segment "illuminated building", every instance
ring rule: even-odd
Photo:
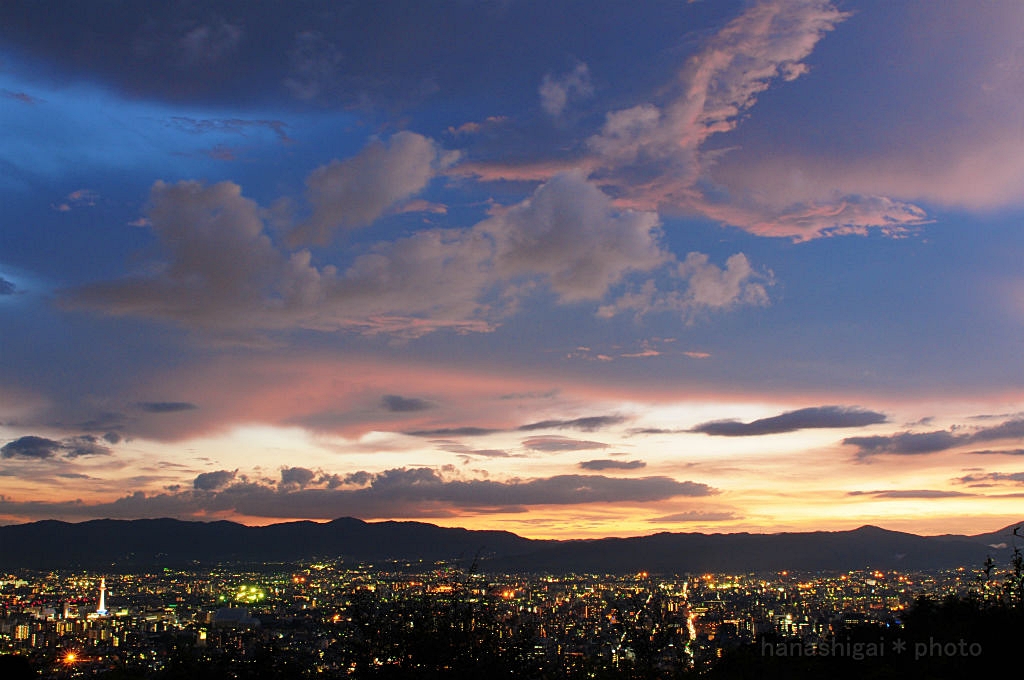
[[[101,582],[99,588],[99,602],[96,614],[100,616],[107,616],[107,610],[105,604],[105,594],[106,590],[105,581],[105,577],[101,577]]]

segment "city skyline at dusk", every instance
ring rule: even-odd
[[[253,3],[220,1],[197,4],[11,2],[0,9],[0,417],[0,522],[172,517],[262,524],[309,519],[413,520],[556,539],[677,532],[766,532],[851,529],[867,523],[918,534],[983,533],[1020,521],[1024,477],[1024,7],[1013,4],[795,0],[736,2],[522,2]]]

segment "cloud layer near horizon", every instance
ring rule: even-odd
[[[503,482],[481,479],[450,479],[430,468],[402,468],[373,473],[363,471],[337,476],[302,468],[284,468],[278,483],[239,477],[237,471],[218,470],[197,475],[192,489],[152,494],[136,492],[107,503],[57,502],[18,502],[0,496],[0,512],[7,514],[73,518],[93,516],[116,518],[158,517],[194,518],[227,513],[263,518],[333,519],[350,515],[366,519],[402,516],[440,517],[455,515],[461,510],[490,513],[521,513],[533,506],[559,505],[563,506],[599,503],[648,503],[678,497],[704,497],[717,492],[705,484],[659,476],[636,478],[613,478],[600,475],[557,475],[549,478],[515,479]]]

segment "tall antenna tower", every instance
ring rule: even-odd
[[[99,602],[96,614],[100,616],[106,616],[107,612],[105,604],[105,591],[106,593],[105,577],[101,577],[101,582],[99,588]]]

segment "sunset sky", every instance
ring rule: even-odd
[[[679,532],[834,530],[869,524],[924,534],[988,532],[1024,517],[1024,3],[854,0],[672,1],[463,0],[360,2],[69,2],[10,0],[0,6],[0,520],[170,517],[266,523],[299,519],[408,519],[558,538]]]

